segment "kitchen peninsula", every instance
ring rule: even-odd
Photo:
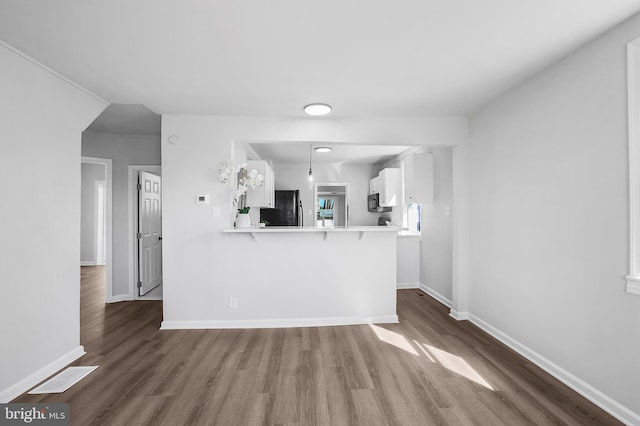
[[[257,321],[231,321],[226,324],[217,324],[218,327],[267,327],[318,326],[398,322],[396,311],[396,262],[397,236],[401,228],[390,226],[354,226],[350,227],[277,227],[255,228],[228,228],[221,231],[237,244],[241,241],[246,257],[258,260],[248,267],[247,285],[251,287],[257,304],[269,300],[269,306],[262,305],[260,310],[269,312]],[[284,309],[278,309],[278,300],[289,300]]]

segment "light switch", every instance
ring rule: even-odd
[[[444,211],[445,216],[449,216],[451,214],[451,210],[450,206],[445,206]]]
[[[221,210],[219,206],[213,206],[212,209],[212,217],[215,218],[220,218],[221,216]]]

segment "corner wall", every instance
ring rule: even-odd
[[[425,151],[433,153],[434,163],[433,183],[434,197],[433,203],[421,203],[421,245],[420,268],[420,283],[445,301],[451,302],[453,297],[452,292],[453,246],[453,216],[456,212],[453,206],[453,154],[451,148],[432,148]],[[450,215],[445,215],[445,207],[449,207]]]
[[[625,421],[638,424],[640,419],[640,297],[625,293],[625,275],[628,270],[628,193],[626,43],[640,35],[640,17],[636,16],[474,113],[470,118],[469,161],[470,219],[470,279],[469,312],[473,321],[518,346],[555,374]]]
[[[7,402],[83,354],[80,344],[79,312],[80,286],[80,143],[82,130],[106,107],[106,103],[18,53],[0,42],[0,103],[2,154],[0,158],[0,192],[3,206],[0,210],[1,237],[0,242],[0,278],[2,293],[0,300],[0,334],[3,342],[0,347],[0,402]]]

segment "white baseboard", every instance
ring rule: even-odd
[[[409,282],[407,283],[397,283],[396,289],[416,289],[420,288],[421,283],[417,282]]]
[[[468,314],[468,320],[495,338],[544,370],[548,373],[568,386],[622,422],[629,425],[640,425],[640,414],[634,412],[619,403],[585,382],[521,343],[514,339],[472,314]]]
[[[115,303],[125,301],[130,301],[134,300],[131,296],[127,294],[128,295],[121,295],[113,296],[107,299],[107,303]]]
[[[628,279],[627,280],[626,291],[631,294],[640,295],[640,283],[636,282],[633,282]]]
[[[449,316],[459,321],[468,320],[469,320],[469,315],[471,315],[467,312],[460,312],[450,308],[450,312]]]
[[[94,261],[81,261],[80,264],[80,266],[95,266],[98,264]]]
[[[442,295],[429,287],[421,283],[420,282],[418,288],[429,295],[430,296],[449,308],[453,307],[452,306],[452,301]]]
[[[375,323],[399,323],[397,315],[382,315],[384,316],[364,317],[343,317],[321,318],[278,319],[252,320],[207,321],[162,321],[160,330],[188,329],[211,329],[276,328],[314,327],[329,326],[352,325]]]
[[[140,296],[135,299],[137,301],[162,301],[164,297],[160,296]]]
[[[8,388],[0,391],[0,403],[7,403],[30,389],[55,373],[81,357],[85,354],[84,347],[79,345],[78,347],[31,374]]]

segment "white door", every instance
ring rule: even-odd
[[[140,172],[139,180],[138,241],[139,270],[138,287],[140,297],[162,283],[162,262],[161,205],[161,177],[145,172]]]

